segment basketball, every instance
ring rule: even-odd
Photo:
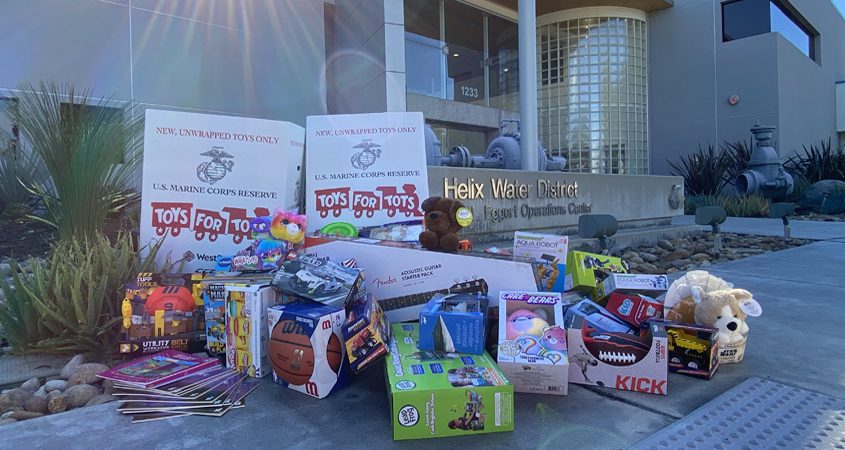
[[[328,343],[326,354],[327,360],[329,365],[334,372],[338,374],[342,361],[342,350],[340,341],[336,334],[332,333]]]
[[[274,373],[280,378],[292,385],[303,385],[311,378],[314,368],[314,353],[309,336],[305,336],[302,326],[291,320],[284,320],[277,323],[273,328],[268,346],[268,353]],[[337,341],[339,355],[339,342]]]

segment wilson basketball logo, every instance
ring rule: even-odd
[[[313,382],[308,381],[305,385],[306,393],[315,397],[319,397],[317,385]]]
[[[293,321],[288,320],[281,323],[282,327],[282,332],[286,334],[306,334],[305,331],[301,325]]]

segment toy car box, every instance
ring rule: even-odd
[[[249,284],[228,283],[225,285],[226,295],[226,366],[247,374],[249,376],[261,378],[269,372],[270,366],[267,354],[268,331],[266,326],[268,308],[279,303],[280,298],[276,290],[266,284],[260,283]]]
[[[594,299],[598,299],[598,290],[597,288],[609,273],[628,273],[628,265],[621,258],[579,251],[570,251],[567,256],[566,269],[566,285],[585,292],[591,295]]]
[[[352,372],[357,374],[387,354],[391,332],[390,324],[376,301],[370,293],[364,297],[363,301],[356,301],[350,302],[345,305],[346,320],[342,329],[346,353]]]
[[[272,286],[279,290],[287,300],[307,299],[343,309],[345,302],[357,299],[363,282],[363,274],[361,270],[338,264],[328,258],[299,254],[294,258],[283,262],[280,268],[273,277]]]
[[[640,294],[617,292],[612,292],[605,300],[605,309],[634,328],[639,328],[642,323],[652,318],[663,318],[663,303],[654,299]]]
[[[597,295],[598,303],[602,304],[604,299],[608,297],[611,293],[632,293],[643,294],[653,298],[657,298],[668,290],[669,284],[667,275],[630,274],[610,273],[597,287]]]
[[[663,324],[659,322],[649,322],[649,331],[640,336],[623,333],[602,331],[594,327],[584,317],[576,316],[571,326],[567,330],[570,368],[569,373],[570,382],[581,384],[601,386],[624,390],[664,395],[668,394],[667,379],[667,337]]]
[[[486,296],[467,294],[437,294],[425,305],[420,313],[419,324],[419,337],[418,346],[420,350],[453,352],[475,354],[483,354],[485,350],[484,346],[487,334],[487,326],[488,300]]]
[[[277,305],[268,309],[268,319],[270,340],[267,347],[274,381],[291,389],[316,398],[323,398],[344,386],[348,380],[348,367],[345,362],[342,328],[344,321],[344,310],[330,306],[305,300],[301,300],[286,304]]]
[[[513,383],[515,392],[555,394],[566,395],[568,390],[568,363],[567,350],[560,293],[544,292],[501,292],[499,302],[499,343],[497,355],[497,361],[501,370]]]
[[[499,257],[494,255],[438,252],[427,251],[408,244],[359,238],[353,239],[318,237],[306,237],[305,252],[321,257],[328,257],[335,261],[355,260],[359,266],[366,269],[366,290],[374,295],[391,323],[419,320],[420,309],[436,294],[489,292],[490,306],[497,306],[499,290],[513,290],[538,291],[536,266],[529,258]]]
[[[121,303],[121,330],[118,346],[119,354],[134,357],[155,353],[169,349],[192,353],[203,351],[206,345],[205,314],[200,282],[204,275],[197,273],[176,273],[172,274],[150,273],[139,273],[136,278],[126,284],[124,298]]]
[[[513,387],[488,354],[478,355],[422,351],[417,349],[418,333],[418,323],[393,324],[390,357],[386,361],[387,380],[394,440],[457,436],[506,431],[513,431],[514,422]]]
[[[574,322],[576,317],[582,317],[590,322],[592,326],[604,331],[617,332],[632,334],[637,334],[639,330],[632,327],[608,311],[604,308],[588,299],[584,299],[578,303],[566,309],[564,316],[564,324],[566,328],[571,327]]]
[[[515,231],[514,236],[513,255],[534,258],[538,263],[538,268],[540,276],[540,286],[542,290],[562,292],[572,287],[566,285],[565,281],[567,253],[569,240],[567,236],[562,236]]]
[[[662,321],[666,330],[669,356],[668,363],[669,371],[710,380],[719,368],[719,352],[718,329],[704,326],[666,321]]]

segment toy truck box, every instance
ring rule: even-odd
[[[720,363],[719,352],[718,329],[699,325],[680,323],[663,320],[662,322],[666,330],[669,356],[668,363],[669,371],[700,378],[708,380],[712,378],[717,371]]]
[[[624,273],[610,273],[597,287],[597,298],[601,304],[612,292],[633,294],[631,293],[643,294],[653,298],[657,298],[668,290],[669,284],[667,275],[630,274]]]
[[[200,282],[204,275],[197,273],[140,273],[125,286],[125,295],[121,303],[121,331],[117,349],[121,355],[134,357],[151,354],[170,349],[191,353],[203,351],[206,345],[205,315]]]
[[[420,350],[480,354],[484,354],[487,331],[488,300],[486,296],[467,294],[451,294],[447,295],[437,294],[425,305],[420,313],[419,324],[419,337],[418,346]]]
[[[497,361],[501,370],[513,383],[515,392],[555,394],[566,395],[568,390],[568,357],[560,293],[544,292],[501,292],[499,302],[499,343],[497,355]]]
[[[269,372],[270,366],[267,354],[268,331],[266,326],[268,308],[279,303],[280,298],[276,290],[266,284],[257,283],[253,284],[227,283],[225,287],[226,293],[226,366],[247,374],[249,376],[261,378]]]
[[[345,305],[346,318],[342,330],[345,344],[345,348],[351,371],[356,374],[371,366],[377,361],[388,353],[388,349],[391,332],[390,324],[380,307],[371,294],[367,294],[362,301],[356,301],[350,302]]]
[[[506,431],[514,431],[514,400],[513,387],[488,354],[478,355],[422,351],[418,350],[418,323],[399,323],[393,325],[390,356],[386,361],[388,391],[394,440],[457,436]]]
[[[641,336],[603,331],[595,328],[585,318],[577,316],[567,332],[570,365],[569,376],[570,382],[661,395],[668,395],[667,338],[664,326],[659,322],[649,322],[649,330]]]
[[[647,296],[634,293],[612,292],[605,300],[605,309],[637,330],[642,323],[650,319],[663,317],[663,303]]]
[[[566,285],[589,294],[595,299],[599,298],[597,288],[610,273],[628,273],[628,265],[621,258],[579,251],[572,251],[568,253],[566,265]]]
[[[336,263],[339,259],[333,258],[317,257],[298,253],[294,258],[283,262],[273,278],[272,286],[280,291],[287,301],[306,299],[343,309],[345,303],[359,298],[364,276],[362,270],[350,267],[354,260],[348,258],[346,265]]]
[[[589,321],[593,327],[606,331],[633,334],[637,334],[639,330],[632,327],[601,306],[588,299],[584,299],[577,303],[567,308],[564,317],[564,324],[566,328],[571,327],[577,317],[582,317]]]
[[[321,257],[328,257],[335,261],[355,260],[359,266],[366,269],[366,290],[374,295],[391,323],[419,320],[419,314],[423,306],[436,294],[489,292],[490,306],[497,306],[499,290],[515,290],[534,291],[539,290],[537,272],[534,261],[528,258],[508,257],[480,254],[433,252],[402,243],[359,238],[345,239],[338,237],[306,237],[305,252]]]
[[[567,236],[563,236],[516,231],[514,234],[513,255],[534,258],[538,263],[541,290],[563,292],[572,286],[566,286],[566,263],[569,240]]]
[[[270,339],[267,347],[274,381],[293,390],[321,399],[344,386],[348,380],[348,367],[345,363],[342,329],[345,317],[344,310],[334,307],[306,300],[301,300],[290,303],[277,305],[268,309],[268,319]]]

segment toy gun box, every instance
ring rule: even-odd
[[[568,236],[562,236],[515,231],[514,236],[513,255],[534,258],[538,263],[542,290],[562,292],[572,288],[566,285],[566,269],[568,245],[569,241]]]
[[[393,325],[393,337],[390,344],[390,357],[386,359],[387,383],[394,440],[473,435],[483,433],[513,431],[514,423],[513,386],[498,368],[489,354],[475,355],[455,353],[421,351],[417,348],[419,323],[400,323]]]
[[[150,273],[139,273],[136,278],[127,283],[124,298],[121,303],[121,315],[122,319],[118,350],[121,355],[135,357],[170,349],[186,352],[200,352],[204,350],[206,343],[204,307],[200,282],[205,275],[197,273],[176,273],[172,274]]]
[[[339,308],[343,308],[346,302],[353,301],[359,298],[364,276],[361,270],[337,263],[328,258],[299,254],[294,258],[283,262],[273,278],[271,285],[282,293],[285,298],[284,302],[305,299],[321,303]],[[347,265],[352,266],[352,261],[348,261]]]
[[[346,321],[342,328],[342,333],[344,338],[347,356],[353,373],[359,373],[387,354],[391,333],[390,324],[377,302],[372,295],[366,295],[363,301],[353,301],[345,304],[346,316]]]
[[[425,305],[420,313],[419,340],[418,345],[420,350],[454,352],[476,354],[484,354],[487,330],[487,320],[488,300],[486,296],[467,294],[451,294],[447,295],[437,294]]]

